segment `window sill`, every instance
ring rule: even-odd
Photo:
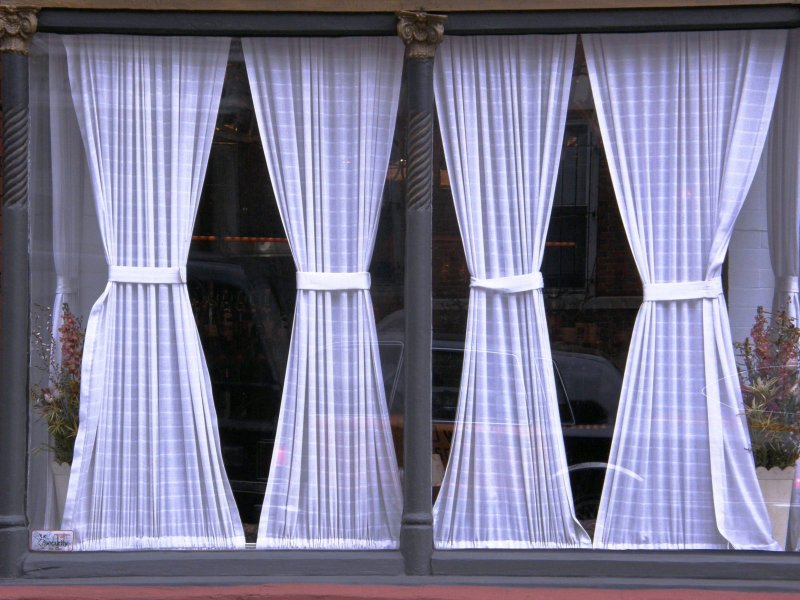
[[[339,576],[344,574],[355,577],[368,576],[395,576],[404,574],[404,563],[400,550],[375,551],[269,551],[252,549],[240,551],[148,551],[126,552],[72,552],[66,553],[28,552],[23,559],[21,577],[28,579],[83,579],[103,577],[191,578],[204,577],[254,577]]]

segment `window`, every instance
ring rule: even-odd
[[[194,312],[211,375],[222,446],[223,459],[248,542],[255,543],[276,437],[296,305],[296,269],[274,194],[258,130],[244,61],[238,41],[233,41],[204,189],[195,226],[188,266],[189,289]],[[402,306],[403,237],[402,183],[399,179],[397,156],[387,171],[377,245],[371,267],[375,316],[390,315]],[[402,131],[399,124],[396,142]]]
[[[540,499],[536,505],[552,502],[556,509],[569,503],[574,514],[574,539],[541,547],[654,548],[690,548],[757,547],[753,540],[764,530],[737,538],[732,524],[744,513],[733,511],[722,516],[727,531],[699,535],[699,541],[662,542],[650,538],[666,531],[667,538],[674,531],[673,524],[658,522],[659,532],[642,525],[642,507],[685,506],[683,499],[675,502],[653,495],[658,491],[669,497],[675,487],[650,484],[648,469],[668,468],[670,462],[702,464],[700,447],[718,442],[697,436],[701,441],[694,445],[692,426],[703,427],[705,404],[681,405],[681,397],[704,398],[709,394],[722,397],[738,386],[735,373],[718,366],[717,388],[708,390],[708,375],[689,369],[678,378],[674,372],[689,357],[694,365],[703,365],[703,339],[695,317],[704,313],[694,309],[708,301],[721,306],[718,292],[693,285],[706,279],[682,263],[663,266],[670,275],[645,272],[652,241],[662,251],[682,230],[671,221],[661,229],[647,230],[660,213],[657,208],[643,216],[637,184],[619,195],[621,209],[616,209],[617,198],[611,185],[612,172],[616,181],[642,173],[680,172],[684,165],[673,165],[674,152],[646,147],[647,152],[662,152],[662,164],[636,163],[637,154],[626,163],[628,144],[648,143],[648,136],[659,127],[636,125],[642,114],[625,112],[625,106],[643,106],[653,98],[618,102],[613,93],[635,93],[636,85],[617,91],[611,75],[589,59],[573,69],[571,52],[566,52],[564,85],[586,85],[587,70],[592,70],[594,81],[609,78],[596,91],[597,105],[589,98],[564,97],[564,140],[552,143],[560,157],[551,170],[554,202],[550,220],[540,219],[539,239],[547,236],[541,258],[544,288],[530,281],[540,263],[534,259],[517,273],[501,269],[492,271],[506,254],[502,243],[516,236],[514,226],[488,241],[482,256],[468,230],[473,214],[469,199],[480,195],[488,207],[485,221],[500,215],[505,207],[491,207],[493,187],[466,190],[469,171],[461,168],[470,161],[453,160],[451,145],[464,131],[446,122],[447,111],[463,115],[440,99],[439,113],[440,127],[435,138],[433,240],[434,247],[433,282],[434,325],[432,350],[433,376],[432,467],[437,520],[442,523],[446,502],[454,500],[452,515],[458,516],[464,497],[448,494],[446,469],[463,469],[455,474],[481,474],[480,454],[510,437],[529,438],[531,448],[548,434],[547,447],[562,452],[567,488],[559,499]],[[277,108],[264,109],[264,90],[273,84],[250,78],[245,57],[250,40],[235,40],[212,76],[204,79],[219,87],[220,106],[206,111],[209,159],[197,205],[186,267],[187,297],[202,347],[213,402],[204,406],[215,413],[204,424],[190,423],[191,419],[177,423],[172,431],[183,431],[195,426],[206,430],[198,454],[218,452],[220,464],[209,464],[208,470],[218,469],[220,476],[212,485],[217,498],[232,500],[232,526],[219,536],[253,544],[262,536],[257,527],[264,522],[263,503],[275,465],[288,471],[300,471],[305,479],[310,464],[320,457],[320,441],[311,440],[301,463],[291,466],[287,446],[278,443],[282,400],[292,360],[323,363],[325,352],[337,359],[345,356],[355,364],[373,366],[379,361],[381,372],[373,381],[386,405],[365,419],[369,426],[356,429],[369,434],[384,428],[383,450],[378,449],[380,468],[369,471],[378,478],[387,464],[392,468],[388,486],[398,493],[400,480],[393,463],[404,469],[401,443],[404,427],[404,330],[403,291],[405,219],[403,188],[405,184],[404,109],[401,105],[395,124],[375,126],[386,130],[384,156],[388,169],[379,172],[384,194],[372,228],[378,240],[366,266],[336,272],[351,275],[369,270],[372,282],[371,290],[359,297],[372,299],[362,312],[368,315],[367,330],[374,320],[375,340],[327,344],[322,333],[305,341],[306,354],[292,355],[293,324],[298,322],[298,295],[309,289],[334,294],[344,289],[335,287],[297,287],[297,277],[299,234],[284,225],[299,217],[287,216],[287,207],[294,206],[282,185],[292,177],[281,170],[292,160],[263,144],[258,122]],[[76,55],[65,57],[53,51],[61,42],[54,36],[41,35],[42,52],[32,58],[34,99],[33,139],[35,172],[52,172],[54,176],[33,183],[32,216],[32,272],[31,287],[35,304],[52,305],[55,292],[73,295],[71,304],[86,315],[106,284],[108,248],[104,249],[101,234],[108,237],[102,204],[92,202],[91,182],[101,185],[94,165],[81,164],[84,147],[78,142],[88,126],[80,112],[75,122],[69,121],[72,134],[55,138],[52,127],[72,109],[72,98],[90,93],[78,87],[64,68]],[[518,426],[512,411],[487,424],[485,415],[463,409],[466,395],[463,379],[471,366],[477,371],[484,369],[482,394],[497,406],[510,395],[527,393],[542,381],[548,381],[541,395],[549,399],[532,422],[548,432]],[[649,423],[647,415],[639,414],[637,400],[650,409],[658,409],[659,384],[637,369],[636,363],[649,349],[648,342],[658,346],[658,358],[640,360],[651,369],[665,368],[657,382],[680,380],[669,392],[665,411],[657,414],[653,439],[645,439],[636,426]],[[647,307],[687,302],[687,318],[670,321],[675,315],[660,316],[671,323],[652,335],[634,331],[634,320],[639,307],[642,291]],[[159,345],[147,336],[163,333],[144,318],[126,328],[125,345],[109,346],[109,358],[123,346],[122,363]],[[764,49],[759,72],[767,83],[747,88],[756,98],[752,104],[769,103],[769,95],[776,92],[779,42],[762,40]],[[336,423],[324,435],[337,436],[340,425],[355,415],[310,416],[298,410],[290,415],[295,421],[294,435],[284,437],[293,443],[322,430],[321,424]],[[111,279],[136,296],[136,286],[165,285],[164,277],[183,277],[176,265],[132,265],[111,263],[115,267],[171,269],[147,274],[159,281],[125,279],[139,275],[116,272]],[[595,527],[604,487],[633,498],[617,514],[600,515],[601,527]],[[506,488],[483,484],[484,509],[504,503],[522,484],[512,478]],[[52,221],[68,223],[68,216],[57,212],[65,206],[73,207],[79,218],[72,225],[74,247],[66,247],[52,232]],[[624,44],[615,38],[588,35],[583,38],[589,56],[603,49],[624,54]],[[40,482],[39,495],[33,501],[44,528],[59,520],[51,511],[46,485]],[[711,221],[719,216],[708,212],[698,217],[699,225],[687,218],[681,223],[697,228],[696,238],[688,237],[685,244],[705,243],[719,234],[702,229],[706,217]],[[533,323],[538,327],[529,351],[502,345],[525,338],[508,334],[516,328],[523,329]],[[170,318],[176,318],[180,301],[170,294],[139,313],[135,310],[120,314],[144,314],[170,307]],[[738,157],[746,164],[732,188],[741,193],[755,168],[758,156]],[[190,342],[162,342],[176,350],[175,365],[194,361]],[[395,548],[399,522],[398,502],[385,511],[394,515],[389,540],[381,538],[382,548]],[[748,130],[751,148],[762,143],[769,117],[759,116],[757,131]],[[515,276],[527,277],[523,290],[498,289],[496,280]],[[507,298],[521,291],[540,294],[541,302],[530,307]],[[485,436],[487,443],[457,450],[459,430],[464,435]],[[204,378],[203,369],[195,366],[195,371],[180,366],[170,370],[191,374],[181,385],[192,386]],[[639,449],[632,458],[614,447],[613,435],[627,435],[624,441]],[[730,484],[723,492],[731,505],[750,488]],[[686,521],[701,528],[715,520],[704,508],[703,514],[686,516]],[[635,354],[627,363],[627,380],[636,380],[638,387],[622,384],[629,341],[633,335]],[[517,533],[501,526],[499,535],[485,544],[494,548]],[[458,538],[445,535],[436,538],[440,549],[462,547]],[[326,237],[321,230],[303,231],[310,248]],[[480,319],[469,321],[477,296],[487,303]],[[722,412],[718,418],[727,434],[738,414]],[[692,283],[690,290],[670,291],[656,286],[684,281]],[[692,192],[685,190],[678,200],[688,216],[691,212]],[[651,446],[668,458],[648,461],[639,457]],[[636,229],[632,225],[642,225],[642,238],[632,237],[633,253],[623,235]],[[737,207],[726,206],[723,220],[732,227]],[[715,493],[726,484],[711,476],[705,487]],[[310,261],[308,268],[300,267],[302,273],[330,273]],[[307,369],[296,380],[323,375],[324,370]],[[562,471],[554,467],[549,462],[541,473],[553,478]],[[610,282],[603,274],[625,272],[624,281]],[[644,291],[634,278],[636,265],[643,269]],[[464,66],[437,63],[446,75]],[[290,513],[299,507],[289,500],[278,508]],[[362,374],[347,380],[358,386],[370,377]],[[41,429],[33,432],[32,446],[43,441]],[[236,518],[244,524],[242,539],[237,539]],[[679,338],[686,346],[667,345],[663,340]],[[682,415],[676,422],[660,418],[667,413]],[[498,179],[505,168],[496,165],[491,174]],[[740,428],[733,442],[744,441],[745,429]],[[486,259],[484,272],[475,269],[478,259]],[[337,308],[314,306],[317,315]],[[335,470],[318,465],[316,473],[326,474]],[[338,163],[332,167],[330,182],[338,177]],[[47,383],[47,370],[37,374],[41,384]],[[195,547],[182,540],[168,547]],[[146,536],[142,548],[158,547]],[[352,219],[342,219],[337,226],[350,227]],[[396,96],[386,102],[396,110],[398,74]],[[106,381],[98,376],[91,385],[106,385]],[[214,446],[214,426],[219,430],[218,446]],[[372,506],[364,510],[379,513],[385,508]],[[330,445],[341,448],[349,443],[337,440]],[[693,480],[703,480],[703,473],[692,472]],[[752,519],[765,522],[763,510]],[[489,111],[488,117],[500,119],[501,113]],[[149,234],[145,227],[138,232],[144,240]],[[179,495],[175,490],[154,497]],[[454,456],[465,461],[454,468]],[[687,256],[702,255],[706,246],[700,252],[687,252]],[[380,355],[368,355],[374,348],[380,348]],[[138,456],[129,447],[124,456]],[[532,376],[527,371],[533,363],[536,370]],[[472,281],[466,255],[472,262]],[[516,310],[524,317],[508,317]],[[122,387],[132,385],[121,376]],[[747,474],[747,486],[756,480]],[[330,213],[335,214],[339,205],[333,204]],[[477,400],[467,408],[479,409]],[[321,190],[329,182],[316,182]],[[638,136],[624,137],[634,129]],[[276,129],[287,124],[278,119]],[[360,282],[353,289],[366,290]],[[715,314],[723,319],[724,308]],[[552,59],[556,71],[560,60]],[[190,184],[199,190],[200,181]],[[40,466],[37,474],[47,476]],[[682,327],[685,335],[674,334]],[[507,131],[490,127],[486,131]],[[471,345],[483,335],[484,341]],[[178,514],[181,509],[166,507]],[[672,299],[671,293],[684,294]],[[724,327],[720,320],[713,327]],[[194,496],[205,498],[205,491]],[[604,115],[597,120],[594,112]],[[472,140],[477,147],[482,140]],[[626,407],[632,412],[624,417]],[[154,174],[159,164],[153,163]]]
[[[272,190],[260,138],[241,47],[235,43],[228,62],[205,183],[194,228],[187,269],[190,296],[212,382],[224,464],[248,541],[254,544],[276,435],[295,301],[295,268]]]

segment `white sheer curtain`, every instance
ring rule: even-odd
[[[717,548],[777,549],[756,478],[745,424],[720,276],[721,268],[736,217],[751,182],[764,144],[781,68],[786,40],[785,31],[731,32],[584,35],[584,45],[603,138],[621,214],[644,287],[644,300],[633,331],[613,444],[595,532],[595,547],[684,549]]]
[[[49,38],[49,112],[52,195],[52,229],[53,263],[56,277],[54,298],[51,309],[52,319],[52,336],[56,343],[53,349],[56,362],[60,362],[61,353],[59,329],[62,323],[62,305],[67,304],[73,313],[80,314],[78,303],[83,214],[83,195],[88,191],[84,187],[85,162],[80,145],[80,132],[72,103],[64,102],[70,95],[66,61],[63,46],[59,38]],[[45,526],[52,529],[59,529],[62,516],[57,504],[52,477],[48,472]]]
[[[242,43],[269,172],[297,267],[298,296],[279,423],[256,545],[262,548],[397,548],[401,511],[401,492],[380,370],[368,271],[377,228],[382,190],[394,131],[404,47],[396,38],[274,39],[244,39]]]
[[[800,30],[791,30],[788,35],[788,41],[781,83],[778,91],[768,145],[767,166],[769,174],[768,183],[768,216],[769,248],[775,283],[772,309],[774,313],[783,309],[796,320],[800,317],[800,295],[798,291],[798,278],[800,269]],[[800,490],[794,485],[792,495],[787,550],[800,551]],[[800,477],[800,462],[796,467],[796,478]]]
[[[800,269],[800,166],[800,31],[792,30],[789,34],[784,70],[776,101],[772,127],[768,144],[768,223],[770,256],[775,278],[773,313],[784,308],[795,320],[800,314],[800,295],[798,291],[798,278]]]
[[[244,536],[222,463],[210,382],[185,286],[185,265],[215,123],[229,48],[229,38],[170,38],[111,36],[66,36],[65,41],[72,94],[88,159],[109,272],[107,287],[92,309],[87,326],[82,379],[80,424],[63,525],[76,533],[77,548],[88,550],[148,548],[235,548],[244,546]]]
[[[64,303],[68,304],[73,312],[77,310],[80,263],[80,250],[83,213],[81,209],[83,190],[83,176],[85,161],[80,153],[76,151],[75,142],[81,138],[73,106],[64,103],[63,99],[69,96],[66,61],[62,48],[51,47],[49,69],[50,94],[52,99],[50,110],[52,200],[52,227],[53,259],[56,277],[56,285],[52,311],[53,318],[52,329],[54,339],[59,339],[58,329],[61,325],[61,308]],[[53,46],[61,43],[56,40],[51,41]],[[55,349],[60,355],[60,345]],[[71,147],[73,152],[64,152]]]
[[[459,224],[472,280],[460,395],[450,458],[434,512],[434,536],[436,548],[507,548],[574,547],[589,545],[591,541],[575,517],[566,462],[542,292],[541,265],[558,170],[568,102],[576,36],[467,37],[446,39],[436,55],[434,86],[443,142]]]

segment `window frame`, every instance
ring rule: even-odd
[[[773,553],[741,551],[678,551],[538,550],[432,551],[428,583],[441,576],[474,583],[483,579],[511,578],[516,585],[540,580],[616,584],[657,585],[665,580],[680,580],[694,587],[749,589],[796,589],[800,581],[800,553]],[[58,554],[38,553],[10,545],[3,552],[10,553],[0,566],[14,565],[15,575],[27,579],[70,579],[100,577],[169,577],[173,580],[212,580],[218,577],[319,577],[354,576],[394,577],[410,571],[401,551],[136,551]],[[307,36],[395,35],[396,17],[390,13],[337,14],[315,13],[267,13],[76,10],[43,8],[39,15],[39,32],[170,35]],[[483,12],[450,12],[444,35],[617,32],[800,27],[800,6],[775,5],[734,7]],[[4,199],[3,344],[7,364],[26,362],[27,338],[21,335],[22,327],[9,327],[16,316],[27,312],[27,223]],[[7,447],[14,448],[22,429],[27,449],[27,421],[19,422],[20,414],[18,389],[27,386],[27,372],[0,383],[0,437],[15,437]],[[3,62],[6,106],[27,104],[27,93],[13,88],[27,82],[27,59],[4,53]],[[27,454],[12,456],[4,475],[4,508],[26,500],[24,488],[17,485],[24,477]],[[0,515],[0,544],[20,523],[12,516]],[[24,220],[26,226],[16,235],[8,231]],[[5,191],[13,184],[6,170]],[[6,111],[6,122],[13,117],[11,109]]]

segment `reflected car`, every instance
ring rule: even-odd
[[[607,358],[586,353],[554,350],[552,356],[559,411],[571,485],[577,517],[590,525],[597,513],[608,460],[622,383],[622,372]],[[432,346],[432,438],[434,474],[434,498],[438,491],[436,471],[439,462],[444,469],[449,459],[458,401],[464,350],[464,339],[443,339],[435,337]],[[404,316],[402,310],[385,317],[377,326],[381,363],[396,452],[401,468],[403,457],[404,368]]]
[[[259,519],[276,433],[295,299],[295,268],[290,256],[216,259],[208,256],[193,256],[188,265],[189,293],[211,376],[224,463],[243,523],[256,524]],[[579,352],[553,352],[560,415],[578,518],[592,519],[598,507],[615,419],[622,376],[607,359]],[[436,339],[433,348],[433,411],[432,444],[442,473],[448,461],[458,398],[463,356],[463,340]],[[402,310],[385,317],[377,326],[380,358],[398,462],[402,468],[402,431],[404,396],[404,323]]]

